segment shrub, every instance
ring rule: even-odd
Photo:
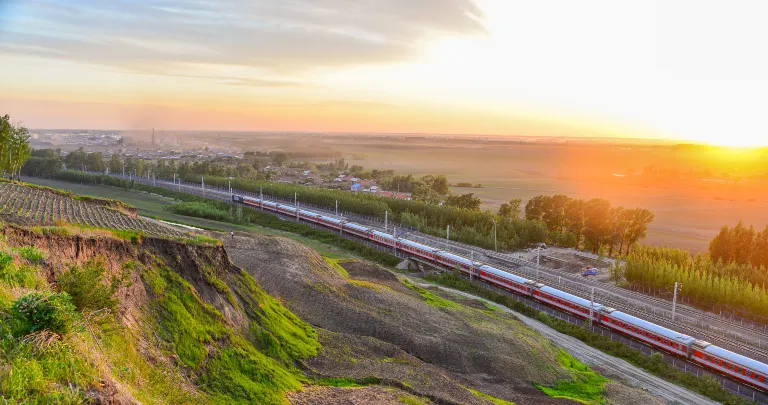
[[[25,246],[17,249],[19,256],[30,262],[38,262],[43,261],[46,257],[45,253],[36,248],[32,246]]]
[[[202,202],[183,202],[167,207],[168,210],[174,213],[189,216],[214,220],[221,221],[231,221],[229,213],[209,204]]]
[[[11,309],[12,320],[15,324],[15,335],[22,336],[41,330],[47,330],[61,335],[67,333],[76,318],[75,307],[72,303],[72,298],[66,293],[51,293],[46,295],[36,292],[21,297],[13,302]]]
[[[104,262],[90,260],[81,267],[77,266],[72,266],[58,277],[58,281],[60,289],[70,295],[75,306],[79,311],[86,310],[113,309],[117,304],[117,300],[112,297],[121,284],[123,280],[122,278],[113,278],[111,282],[107,283],[104,276],[106,271]]]

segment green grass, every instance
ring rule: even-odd
[[[474,395],[479,398],[488,400],[492,402],[493,404],[498,405],[515,405],[514,403],[497,398],[479,391],[465,387],[463,387],[469,391]]]
[[[402,396],[398,397],[398,402],[399,402],[406,405],[427,405],[428,403],[416,397],[412,396]]]
[[[237,294],[244,304],[250,327],[244,337],[227,324],[220,312],[202,300],[193,287],[173,271],[160,265],[143,271],[142,278],[156,296],[152,311],[156,331],[185,366],[195,370],[199,377],[195,383],[210,396],[209,403],[262,404],[284,404],[284,391],[299,389],[305,379],[294,366],[294,362],[316,355],[319,348],[316,332],[259,287],[250,275],[244,273],[215,275],[209,268],[205,277],[218,290],[230,291],[230,295]]]
[[[361,379],[355,379],[347,377],[331,377],[329,378],[323,378],[314,380],[311,382],[315,385],[323,386],[342,387],[361,387],[366,386],[375,385],[380,383],[380,379],[373,377],[368,377]]]
[[[572,379],[562,379],[557,381],[555,385],[551,386],[534,385],[549,396],[555,398],[567,398],[588,405],[596,405],[603,404],[605,400],[605,383],[609,380],[604,377],[596,373],[564,351],[560,349],[556,357],[559,364],[571,374]]]
[[[456,308],[460,305],[456,303],[438,296],[422,288],[415,285],[406,279],[402,277],[401,281],[403,285],[417,293],[423,298],[428,305],[438,308]]]
[[[148,282],[157,296],[154,311],[158,332],[166,341],[170,342],[175,353],[185,365],[195,368],[203,362],[209,353],[207,345],[226,334],[226,329],[223,325],[223,316],[214,308],[204,303],[191,285],[184,280],[176,273],[165,267],[145,269],[141,277]]]
[[[189,201],[191,202],[183,202],[165,207],[169,211],[178,214],[194,217],[226,222],[231,219],[229,213],[207,203]]]

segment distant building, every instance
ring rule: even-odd
[[[356,184],[358,183],[354,184],[350,187],[351,191],[356,192],[361,191],[361,187],[360,184]]]

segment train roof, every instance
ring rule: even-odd
[[[763,363],[724,349],[713,345],[710,345],[705,348],[702,351],[726,360],[729,360],[729,362],[738,364],[764,375],[768,375],[768,365]]]
[[[392,235],[390,234],[379,231],[373,231],[372,233],[375,235],[386,238],[390,239],[394,239]]]
[[[348,222],[344,225],[348,228],[350,228],[361,231],[366,231],[369,229],[366,227],[357,223],[352,222]]]
[[[488,265],[483,264],[478,268],[487,272],[512,281],[522,284],[526,283],[529,280],[504,271],[500,270]]]
[[[686,344],[690,343],[696,340],[695,338],[689,336],[663,327],[619,311],[615,311],[609,314],[610,317],[635,326],[651,332],[657,335],[665,337]]]
[[[472,264],[471,260],[461,256],[445,251],[440,251],[439,254],[442,257],[448,258],[463,264],[472,265]]]
[[[400,239],[400,242],[409,246],[415,248],[426,251],[433,251],[434,249],[435,248],[425,245],[405,239]]]
[[[549,294],[571,302],[575,303],[584,307],[589,308],[590,304],[590,301],[582,298],[562,291],[548,286],[545,286],[538,289]],[[593,302],[593,309],[597,309],[603,306]]]

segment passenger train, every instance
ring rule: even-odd
[[[232,200],[246,205],[292,216],[365,239],[421,258],[427,261],[459,270],[502,288],[528,297],[587,320],[591,315],[594,322],[644,343],[693,362],[762,390],[768,390],[768,365],[721,348],[704,341],[685,335],[594,302],[561,291],[478,262],[448,252],[372,229],[359,224],[301,209],[294,206],[240,195],[233,195]]]

